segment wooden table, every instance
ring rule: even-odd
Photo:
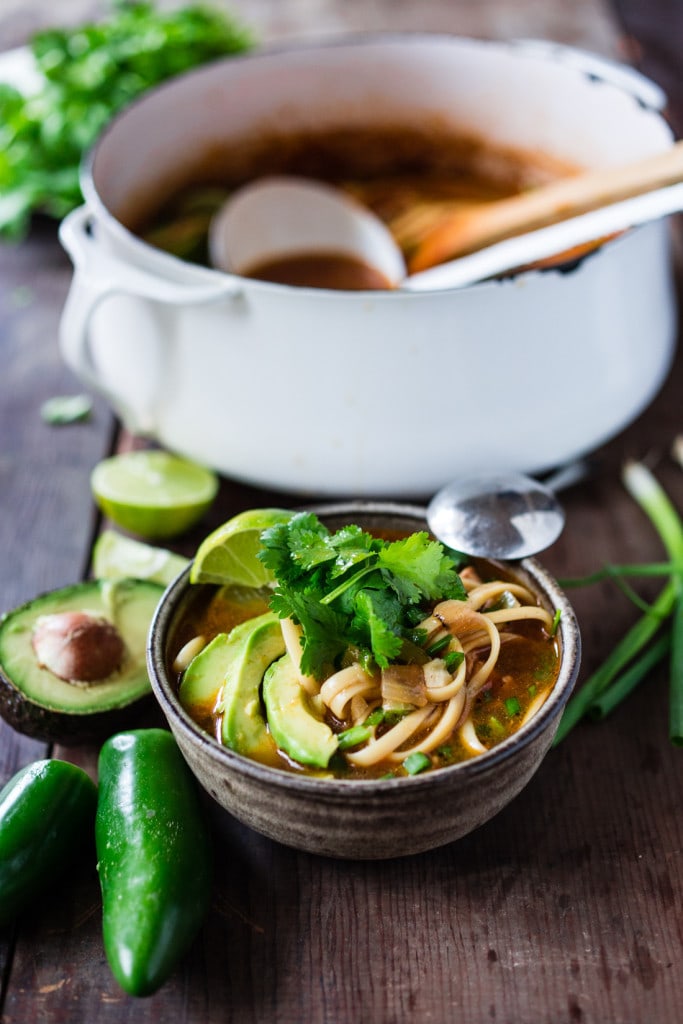
[[[102,950],[98,880],[88,869],[73,889],[57,889],[37,914],[0,936],[0,1012],[6,1024],[148,1021],[338,1024],[594,1022],[672,1024],[682,1019],[683,754],[667,741],[666,670],[662,666],[605,724],[580,726],[551,754],[526,790],[499,817],[464,840],[430,854],[375,864],[324,860],[281,847],[220,814],[212,814],[217,852],[215,892],[209,920],[187,959],[155,997],[138,1001],[122,995],[110,973]],[[55,339],[71,270],[51,224],[39,224],[23,245],[0,248],[0,502],[0,609],[86,576],[92,540],[100,526],[89,494],[89,469],[108,452],[129,442],[99,400],[90,423],[51,429],[40,420],[40,404],[50,396],[81,390],[60,362]],[[427,0],[420,4],[339,0],[317,6],[297,1],[246,0],[234,6],[257,25],[264,39],[351,29],[416,27],[488,35],[546,35],[633,60],[669,90],[672,123],[683,125],[683,11],[665,0],[620,0],[615,10],[599,0],[538,4],[501,0],[488,4]],[[626,456],[646,457],[676,501],[683,508],[683,471],[670,460],[670,441],[682,429],[680,357],[660,395],[636,423],[596,454],[597,474],[566,493],[567,529],[544,561],[560,577],[583,574],[604,563],[661,559],[661,547],[650,526],[620,485],[619,469]],[[574,592],[585,648],[582,679],[603,659],[638,613],[612,586],[606,584]],[[1,724],[0,781],[31,760],[50,754],[76,760],[94,771],[96,748],[49,749]],[[31,30],[57,16],[53,3],[4,0],[0,12],[0,47],[21,44]],[[218,504],[199,532],[185,539],[182,550],[190,553],[200,536],[239,509],[278,498],[224,480]],[[72,0],[58,6],[63,21],[94,13],[100,5]]]

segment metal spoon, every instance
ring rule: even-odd
[[[586,472],[582,464],[573,464],[555,474],[546,485],[522,473],[503,473],[491,476],[465,478],[452,482],[437,492],[428,505],[426,518],[432,533],[446,546],[468,555],[505,560],[513,560],[529,556],[550,546],[561,533],[565,520],[564,512],[552,487],[567,486]]]

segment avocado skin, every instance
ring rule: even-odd
[[[94,699],[90,707],[76,712],[57,707],[47,707],[21,690],[21,681],[9,673],[4,663],[3,651],[7,633],[18,622],[26,622],[27,629],[38,615],[61,611],[65,600],[71,606],[82,598],[84,607],[91,609],[98,596],[113,589],[129,600],[136,594],[146,596],[144,613],[151,622],[151,607],[163,594],[164,586],[145,580],[124,579],[113,584],[98,580],[92,580],[44,593],[2,616],[0,620],[0,715],[15,731],[44,742],[55,742],[68,746],[99,740],[132,724],[139,724],[141,716],[153,713],[155,706],[148,679],[136,687],[136,692],[123,694],[120,700],[109,698],[105,708],[97,706],[97,683],[88,688]],[[135,659],[130,671],[146,667],[144,648]],[[123,683],[128,680],[130,672],[123,673]],[[126,633],[122,630],[123,640],[127,642]]]
[[[31,701],[12,684],[0,668],[0,715],[5,722],[18,732],[28,737],[47,743],[58,743],[67,747],[98,741],[114,733],[134,725],[145,725],[147,718],[157,723],[159,716],[155,714],[156,704],[151,693],[147,694],[120,708],[77,715],[48,709]]]

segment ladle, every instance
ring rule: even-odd
[[[209,233],[209,250],[212,264],[228,272],[248,275],[267,262],[300,254],[347,256],[378,270],[390,288],[399,286],[407,272],[402,254],[385,225],[369,210],[341,190],[318,181],[291,176],[272,176],[259,179],[238,190],[226,201],[212,220]]]
[[[581,478],[586,472],[586,466],[578,461],[560,469],[543,483],[522,473],[503,473],[479,477],[468,477],[453,481],[437,492],[427,506],[427,522],[434,536],[447,546],[468,555],[503,560],[515,560],[532,555],[550,546],[560,536],[566,517],[555,492]]]
[[[411,274],[407,277],[404,258],[386,226],[370,211],[338,188],[303,178],[281,176],[260,179],[236,191],[212,220],[209,243],[212,264],[231,273],[244,274],[270,259],[301,253],[345,254],[379,270],[390,288],[415,291],[460,287],[519,268],[683,209],[683,140],[654,156],[634,163],[590,171],[511,197],[453,214],[425,237],[410,261]],[[435,266],[433,262],[453,255],[458,246],[477,250]]]

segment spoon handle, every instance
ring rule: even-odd
[[[480,207],[447,215],[421,241],[411,259],[409,269],[412,274],[518,234],[533,230],[607,205],[683,181],[683,139],[664,151],[633,163],[602,168],[568,177],[506,199],[484,204]]]

